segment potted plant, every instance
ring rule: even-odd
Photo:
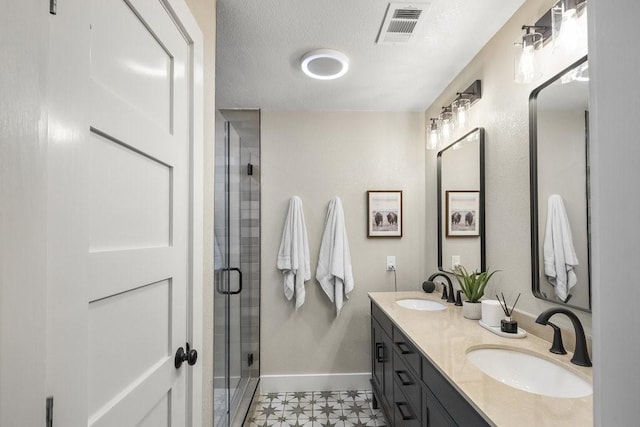
[[[455,268],[454,274],[459,285],[466,298],[463,302],[463,317],[476,320],[481,318],[481,308],[480,299],[484,296],[484,291],[490,279],[497,271],[489,272],[488,271],[482,272],[476,271],[469,273],[464,266],[460,265]]]

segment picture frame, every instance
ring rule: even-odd
[[[402,202],[402,190],[369,190],[367,193],[367,237],[371,238],[386,237],[401,238],[403,234]]]
[[[446,218],[446,237],[479,237],[480,233],[480,192],[476,190],[446,190],[446,206],[445,210]]]

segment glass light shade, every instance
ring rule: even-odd
[[[561,0],[552,7],[552,26],[553,48],[554,52],[559,51],[562,53],[571,53],[578,49],[582,44],[586,45],[586,29],[581,28],[578,18],[578,7],[575,0]],[[580,6],[584,7],[585,1]]]
[[[439,132],[438,127],[436,122],[433,118],[432,121],[428,128],[427,149],[431,151],[437,149],[439,145]]]
[[[468,119],[468,115],[470,104],[470,100],[465,98],[460,98],[455,100],[452,104],[453,115],[454,115],[457,127],[463,129],[466,127]]]
[[[440,131],[442,140],[441,143],[445,143],[450,140],[453,132],[453,124],[452,117],[451,113],[442,113],[441,116],[441,124]]]
[[[523,36],[522,42],[514,44],[515,51],[514,60],[514,79],[516,83],[521,83],[525,84],[530,83],[541,76],[542,74],[538,56],[539,49],[542,45],[542,35],[538,33],[530,33]]]

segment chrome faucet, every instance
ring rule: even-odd
[[[575,345],[575,350],[571,362],[577,365],[589,367],[592,365],[587,348],[586,339],[583,327],[578,317],[571,311],[562,307],[554,307],[543,312],[536,318],[536,323],[544,325],[552,324],[548,321],[553,315],[558,313],[566,315],[571,321],[573,325],[576,340]]]
[[[432,282],[436,277],[443,277],[446,281],[448,285],[449,290],[447,294],[446,292],[446,288],[444,288],[443,293],[443,300],[446,296],[448,304],[449,303],[455,303],[455,298],[452,281],[451,280],[446,274],[439,272],[431,275],[427,280],[428,282]]]

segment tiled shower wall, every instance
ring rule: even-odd
[[[241,301],[241,338],[244,358],[252,352],[254,361],[252,365],[247,367],[250,378],[255,378],[259,376],[259,365],[260,355],[259,351],[260,265],[260,163],[259,140],[243,141],[242,150],[241,179],[240,237],[240,267],[244,275],[243,291],[240,295]],[[249,164],[253,165],[253,171],[251,175],[248,174]],[[248,362],[244,359],[242,367]]]

